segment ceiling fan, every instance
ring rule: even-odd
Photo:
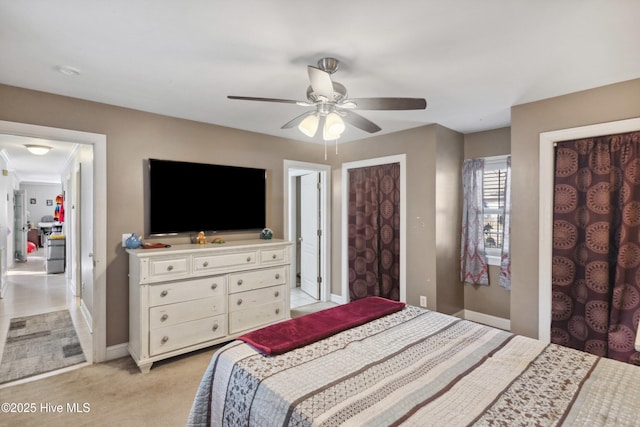
[[[283,99],[240,96],[228,96],[229,99],[283,103],[290,103],[306,107],[315,107],[282,125],[282,130],[297,126],[299,130],[309,137],[314,137],[320,127],[323,131],[323,141],[337,140],[345,129],[345,122],[370,133],[378,132],[382,129],[371,121],[352,111],[356,109],[363,110],[417,110],[426,108],[426,100],[422,98],[381,97],[375,98],[349,98],[345,86],[331,79],[331,75],[339,69],[339,62],[336,58],[321,58],[316,67],[308,65],[308,73],[310,84],[306,93],[307,101],[300,101]]]

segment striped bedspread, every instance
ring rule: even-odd
[[[188,425],[245,426],[391,426],[464,426],[468,425],[535,426],[573,425],[580,426],[640,426],[640,368],[524,337],[413,306],[407,306],[403,310],[278,356],[263,356],[246,343],[235,341],[216,352],[203,378],[188,420]]]

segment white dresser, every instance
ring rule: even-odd
[[[129,352],[142,372],[148,372],[153,362],[233,339],[247,331],[289,318],[289,271],[291,243],[281,240],[257,240],[233,241],[222,244],[199,244],[174,245],[170,248],[129,250]]]

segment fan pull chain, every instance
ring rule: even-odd
[[[326,162],[327,158],[327,142],[328,141],[324,140],[324,159]]]

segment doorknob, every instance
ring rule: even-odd
[[[300,242],[304,241],[303,240],[303,237],[299,237],[298,240]]]

